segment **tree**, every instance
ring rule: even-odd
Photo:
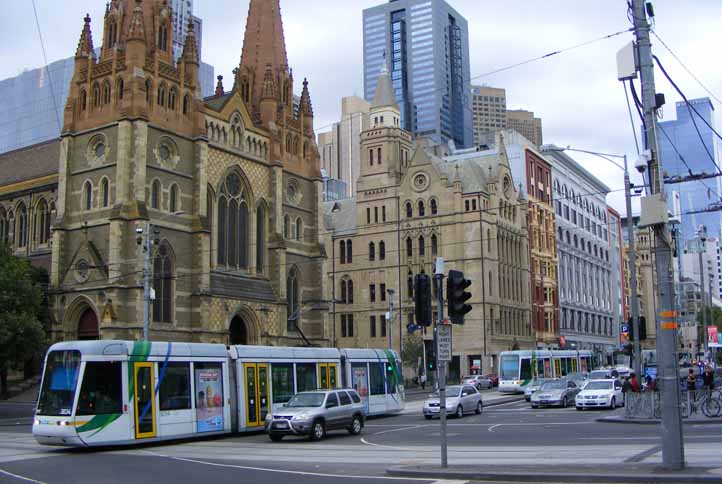
[[[9,368],[16,368],[41,351],[45,343],[46,335],[39,317],[48,309],[43,307],[44,293],[40,285],[35,282],[37,274],[32,268],[28,260],[14,257],[9,247],[2,245],[0,249],[0,394],[6,397],[8,390],[7,376]]]
[[[414,333],[408,334],[404,337],[403,348],[401,356],[403,364],[408,368],[414,368],[418,373],[419,359],[423,359],[424,345],[423,339],[420,332],[418,333]]]
[[[713,325],[722,328],[722,309],[717,307],[711,307],[707,306],[704,310],[706,312],[698,311],[696,319],[698,323],[703,323],[703,314],[708,325]],[[705,333],[706,335],[706,328]]]

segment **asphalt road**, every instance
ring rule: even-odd
[[[366,483],[370,481],[391,481],[384,473],[392,465],[438,462],[439,420],[427,421],[417,412],[368,420],[361,437],[353,437],[344,432],[336,432],[320,443],[311,443],[304,439],[285,438],[282,443],[272,443],[265,434],[235,435],[216,439],[90,451],[58,449],[38,446],[31,437],[27,423],[32,406],[0,403],[0,473],[0,483],[24,484],[145,483],[164,484],[245,482],[277,484],[278,480],[291,480],[296,483]],[[450,461],[452,465],[470,463],[498,466],[514,465],[524,459],[540,463],[572,462],[579,458],[602,463],[641,462],[656,452],[659,439],[657,426],[600,423],[594,420],[609,411],[577,411],[573,408],[532,410],[524,401],[485,408],[482,415],[449,420],[448,427]],[[722,425],[684,426],[687,445],[704,449],[711,444],[718,446],[722,443]],[[393,479],[394,483],[427,483],[435,480]]]

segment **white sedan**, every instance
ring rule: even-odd
[[[601,407],[613,409],[623,404],[622,384],[617,379],[604,379],[602,380],[590,380],[581,392],[577,394],[575,401],[577,410],[582,410],[586,408],[599,408]]]
[[[473,412],[477,414],[482,414],[483,405],[481,396],[477,390],[471,385],[464,384],[447,386],[446,391],[446,413],[461,418],[464,414]],[[436,391],[424,402],[423,413],[427,421],[440,414],[440,409],[439,392]]]

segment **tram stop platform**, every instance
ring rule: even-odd
[[[722,467],[698,466],[691,466],[681,471],[670,471],[662,468],[657,464],[621,463],[617,465],[578,465],[574,466],[558,465],[522,465],[506,466],[502,469],[496,465],[451,465],[445,469],[433,465],[400,466],[387,469],[387,475],[404,478],[473,481],[531,482],[578,483],[583,482],[606,483],[673,483],[677,484],[692,483],[722,483]]]

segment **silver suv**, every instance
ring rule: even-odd
[[[267,415],[264,426],[271,440],[275,442],[279,441],[286,435],[308,435],[311,440],[322,440],[328,430],[345,429],[352,435],[360,434],[364,425],[365,417],[364,406],[357,392],[352,389],[335,389],[333,390],[321,390],[301,392],[297,394],[281,408]]]

